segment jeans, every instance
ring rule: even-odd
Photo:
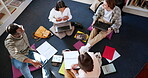
[[[28,58],[36,60],[42,63],[43,67],[42,65],[42,74],[43,78],[50,78],[50,72],[46,62],[47,62],[47,59],[39,54],[35,52],[30,51],[28,55],[27,56]],[[28,63],[24,63],[17,60],[13,58],[11,61],[15,68],[19,69],[21,73],[22,73],[25,78],[33,78],[33,76],[31,74],[30,70],[28,66]]]

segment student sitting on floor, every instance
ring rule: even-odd
[[[116,33],[119,33],[119,29],[121,25],[121,11],[119,7],[115,5],[115,3],[116,5],[115,0],[104,0],[103,4],[99,6],[99,7],[93,17],[93,21],[92,26],[95,22],[96,21],[103,21],[101,22],[112,24],[111,27],[109,27],[107,31],[102,31],[96,28],[93,28],[93,29],[90,34],[89,38],[86,45],[81,47],[80,50],[80,52],[88,52],[88,51],[90,48],[91,47],[96,44],[96,43],[100,41],[113,31]]]
[[[100,68],[101,64],[99,63],[102,61],[98,61],[98,60],[95,55],[94,53],[90,53],[84,52],[86,53],[80,53],[80,55],[78,57],[78,64],[74,64],[72,67],[72,69],[68,70],[70,69],[65,69],[65,73],[64,74],[65,78],[99,78],[101,72]],[[80,68],[79,70],[75,70],[75,69],[78,65]]]
[[[68,8],[62,0],[59,0],[56,4],[56,5],[50,12],[49,18],[48,16],[49,21],[53,22],[55,24],[63,23],[68,21],[72,19],[72,17],[69,7]],[[55,32],[55,26],[52,26],[50,29],[53,33],[61,39],[62,38],[66,36],[67,34],[68,36],[72,35],[72,34],[74,30],[74,26],[72,26],[72,30],[61,32]]]
[[[33,76],[31,74],[30,70],[28,66],[28,63],[32,64],[33,66],[38,67],[42,66],[42,72],[43,78],[49,78],[51,77],[50,74],[49,68],[47,64],[46,65],[47,59],[42,56],[38,53],[33,51],[30,47],[27,36],[22,25],[20,25],[13,23],[14,24],[10,24],[7,28],[7,31],[9,35],[7,37],[5,40],[5,45],[7,49],[12,57],[11,61],[15,68],[19,69],[21,73],[22,73],[25,78],[33,78]]]

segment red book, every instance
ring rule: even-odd
[[[108,46],[105,46],[105,47],[102,57],[107,58],[107,59],[112,60],[115,50],[116,49]]]

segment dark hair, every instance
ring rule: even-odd
[[[64,8],[65,7],[66,8],[67,7],[64,2],[65,1],[59,0],[56,4],[55,10],[59,11],[59,8]]]
[[[81,54],[78,56],[78,63],[79,67],[87,73],[88,72],[89,72],[93,71],[94,65],[93,66],[93,61],[90,55],[86,52],[87,53]]]
[[[115,0],[105,0],[110,8],[113,9],[116,5],[116,4]]]
[[[13,35],[17,32],[16,31],[19,27],[17,24],[13,23],[11,24],[7,27],[6,32],[12,35]]]

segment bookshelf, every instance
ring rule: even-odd
[[[33,0],[0,0],[0,37],[6,29],[7,26],[13,22],[14,22],[14,21],[23,11],[31,2]]]
[[[123,7],[123,11],[129,13],[141,16],[146,17],[148,17],[148,0],[127,0],[125,6]]]

